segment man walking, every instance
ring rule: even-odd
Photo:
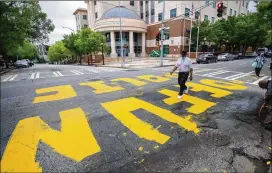
[[[187,80],[189,75],[190,75],[189,79],[192,80],[193,78],[193,72],[192,63],[190,58],[186,56],[187,54],[187,52],[186,51],[182,51],[181,54],[181,56],[176,63],[175,67],[173,69],[170,73],[172,75],[177,68],[179,70],[178,77],[178,83],[180,86],[180,90],[178,95],[178,99],[181,99],[182,97],[183,92],[186,93],[188,93],[189,87],[188,88],[185,84]]]

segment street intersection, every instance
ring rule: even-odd
[[[69,172],[129,172],[173,171],[180,172],[242,172],[268,172],[271,155],[271,132],[260,124],[257,118],[258,110],[262,103],[264,92],[257,85],[259,80],[272,78],[267,64],[261,73],[261,78],[255,78],[251,64],[253,59],[246,59],[237,61],[208,64],[194,64],[194,79],[186,84],[190,87],[189,93],[181,99],[177,99],[177,75],[168,75],[173,67],[130,69],[61,65],[36,65],[32,68],[26,69],[17,69],[1,76],[1,171],[48,172],[64,171]]]

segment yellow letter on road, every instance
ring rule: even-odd
[[[71,85],[63,85],[61,86],[57,86],[46,88],[37,89],[36,92],[38,94],[42,94],[52,92],[58,92],[55,94],[35,97],[33,103],[37,103],[44,102],[60,100],[66,99],[78,96]]]
[[[136,86],[142,86],[146,84],[145,82],[135,79],[131,78],[118,78],[116,79],[110,80],[114,82],[118,81],[122,81],[130,83]]]
[[[199,133],[196,123],[192,122],[172,113],[169,111],[161,108],[139,99],[132,97],[121,99],[114,101],[110,102],[102,103],[102,106],[130,130],[141,138],[148,140],[158,142],[156,143],[164,144],[170,137],[161,133],[151,125],[143,121],[135,116],[132,112],[138,109],[143,109],[152,113],[158,116],[163,119],[172,123],[176,123],[180,126],[190,131],[194,131],[195,133]]]
[[[217,104],[215,103],[201,99],[199,98],[184,94],[183,96],[182,94],[182,99],[179,99],[177,98],[178,92],[166,89],[163,89],[157,92],[161,93],[170,97],[163,100],[166,104],[171,105],[175,104],[176,103],[183,102],[187,102],[193,104],[193,106],[189,107],[187,110],[188,112],[196,114],[199,114],[205,111],[209,108]]]
[[[21,120],[17,125],[10,138],[6,148],[3,155],[1,162],[1,172],[42,172],[42,168],[40,167],[39,162],[35,162],[35,159],[38,145],[40,140],[54,149],[54,151],[67,157],[79,162],[86,157],[94,154],[100,152],[100,148],[90,128],[84,113],[79,107],[74,109],[68,110],[60,112],[61,124],[61,131],[53,130],[38,116]]]
[[[156,82],[154,83],[163,82],[170,80],[169,78],[161,77],[162,76],[148,75],[145,75],[141,76],[137,76],[137,78],[145,80],[151,82]]]
[[[93,92],[97,94],[107,93],[121,90],[123,90],[125,89],[119,86],[115,86],[115,87],[104,84],[104,82],[102,81],[96,81],[94,82],[84,82],[79,84],[82,86],[88,86],[95,89]]]
[[[200,84],[192,82],[187,82],[186,85],[190,87],[190,91],[201,92],[199,91],[204,91],[212,93],[211,96],[217,98],[221,98],[226,96],[232,94],[232,92],[216,88]],[[176,85],[176,87],[181,87],[178,85]]]
[[[235,83],[228,82],[222,81],[213,80],[209,79],[203,79],[199,81],[201,82],[199,83],[201,83],[215,87],[226,89],[233,90],[244,90],[248,88],[246,86],[237,84],[237,82]]]

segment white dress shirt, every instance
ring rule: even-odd
[[[180,57],[176,63],[176,67],[178,67],[179,72],[189,72],[192,67],[192,62],[190,58],[189,57],[185,57],[185,58]]]

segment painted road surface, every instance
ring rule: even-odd
[[[263,92],[256,85],[256,80],[250,71],[236,71],[228,67],[226,62],[226,67],[215,70],[216,64],[210,65],[195,66],[195,75],[193,81],[188,81],[189,93],[183,95],[182,99],[177,99],[178,90],[177,81],[177,74],[169,75],[170,68],[166,68],[131,70],[114,70],[110,73],[106,72],[111,69],[101,71],[97,68],[85,68],[72,70],[75,75],[62,75],[65,67],[54,70],[58,77],[40,79],[43,73],[48,73],[53,70],[38,65],[33,71],[26,71],[35,80],[15,80],[20,74],[13,72],[4,75],[10,77],[6,81],[1,83],[1,172],[54,172],[59,171],[72,172],[89,172],[108,171],[112,172],[175,171],[179,172],[190,171],[228,172],[233,171],[268,171],[271,151],[271,132],[263,127],[257,120],[257,112],[262,102]],[[81,74],[83,70],[87,72],[90,69],[99,73]]]

